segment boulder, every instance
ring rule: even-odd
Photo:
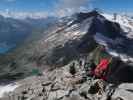
[[[129,90],[133,91],[133,83],[124,83],[119,86],[120,89],[128,90],[131,91]]]
[[[130,92],[123,89],[116,89],[115,93],[112,95],[112,99],[116,100],[115,99],[117,100],[117,98],[120,98],[124,100],[132,100],[133,98],[133,92]]]

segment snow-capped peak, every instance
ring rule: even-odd
[[[107,19],[113,22],[115,22],[119,23],[121,27],[124,31],[124,32],[128,33],[127,36],[129,38],[133,38],[133,19],[125,15],[119,15],[115,13],[113,14],[102,13],[103,16]]]

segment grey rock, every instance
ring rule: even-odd
[[[133,83],[124,83],[122,84],[121,84],[118,88],[126,90],[132,90],[133,92]]]
[[[51,81],[47,81],[45,82],[44,82],[40,85],[45,86],[47,86],[53,83]]]
[[[86,82],[87,83],[83,83],[81,86],[80,91],[79,89],[80,94],[82,92],[88,92],[88,91],[90,87],[88,83]]]
[[[123,89],[117,89],[113,95],[112,98],[115,99],[119,97],[123,99],[124,100],[132,100],[133,98],[133,93],[125,90]]]
[[[83,98],[79,95],[73,95],[67,100],[86,100]]]

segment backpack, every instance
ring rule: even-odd
[[[107,72],[109,64],[109,60],[107,59],[102,59],[95,69],[94,71],[94,75],[98,78],[102,78],[105,79],[105,76],[107,75],[105,75]]]

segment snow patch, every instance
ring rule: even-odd
[[[108,48],[106,48],[107,52],[112,55],[116,57],[120,56],[119,55],[117,52]]]
[[[113,21],[113,15],[104,13],[100,14],[102,15],[108,20]]]
[[[20,85],[14,84],[8,84],[10,85],[0,86],[0,97],[4,96],[4,93],[8,93],[13,91]]]
[[[107,47],[106,49],[109,54],[115,57],[119,57],[122,61],[127,62],[133,62],[133,58],[129,56],[125,55],[127,54],[122,54],[117,52],[114,50],[110,49]]]
[[[69,22],[68,21],[67,25],[71,25],[73,22],[73,20]]]
[[[106,37],[100,33],[96,33],[94,36],[95,41],[100,44],[106,46],[107,46],[107,43],[113,43],[115,42],[111,39],[107,37]]]
[[[80,26],[77,25],[79,24],[76,24],[72,25],[72,26],[65,29],[65,31],[69,32],[70,31]]]

